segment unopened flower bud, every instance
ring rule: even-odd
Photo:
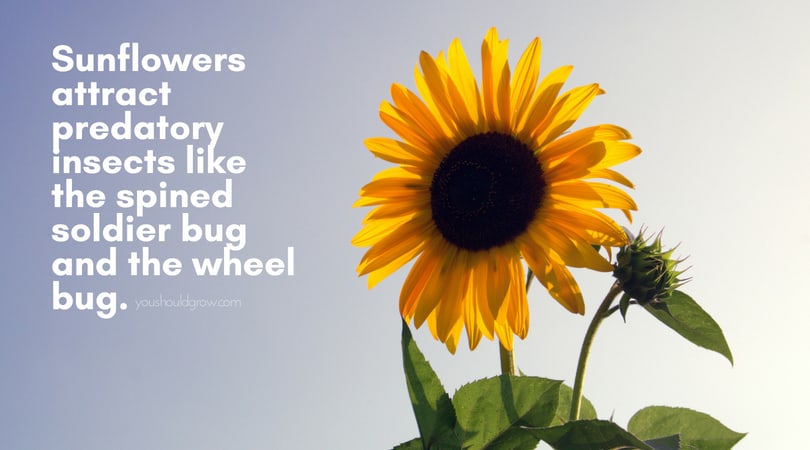
[[[681,280],[677,277],[685,271],[676,271],[677,266],[682,260],[671,259],[675,248],[664,251],[661,242],[661,232],[651,242],[643,236],[643,231],[629,244],[621,248],[617,255],[617,261],[613,273],[624,293],[622,301],[626,305],[622,309],[623,315],[630,299],[634,299],[638,303],[642,305],[662,303],[680,286],[687,280]]]

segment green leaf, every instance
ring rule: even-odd
[[[550,425],[561,425],[569,421],[571,404],[573,395],[573,389],[563,383],[560,388],[559,401],[555,417]],[[580,409],[580,419],[597,419],[597,414],[593,405],[587,398],[583,397]]]
[[[644,442],[655,450],[681,450],[680,435],[673,435],[671,436],[647,440]]]
[[[393,448],[393,450],[423,450],[423,447],[421,438],[415,438],[399,445]]]
[[[456,424],[456,415],[452,402],[443,387],[438,377],[424,357],[414,341],[407,323],[403,320],[402,331],[402,346],[405,376],[421,439],[422,447],[426,449],[437,449],[446,446],[459,448],[459,444],[454,432]]]
[[[424,450],[424,449],[421,438],[414,438],[395,447],[393,450]],[[438,443],[432,444],[429,448],[429,450],[460,450],[461,448],[458,443],[450,444],[445,444]]]
[[[568,422],[555,427],[527,430],[556,449],[568,450],[632,449],[653,450],[654,449],[613,422],[602,420],[580,420]]]
[[[650,305],[645,305],[645,309],[660,321],[691,342],[699,346],[719,353],[727,358],[733,366],[733,357],[720,327],[693,299],[684,293],[676,290],[670,297],[665,300],[666,310],[655,308]]]
[[[517,450],[531,450],[537,447],[539,439],[522,427],[545,427],[553,422],[558,405],[561,382],[537,377],[519,377],[502,375],[498,377],[479,380],[461,387],[455,394],[453,399],[458,419],[458,429],[457,434],[463,442],[462,449],[496,449],[507,448]]]
[[[642,439],[653,439],[676,434],[680,435],[680,449],[699,450],[729,450],[746,435],[746,434],[734,432],[715,419],[706,414],[685,408],[678,408],[659,406],[650,406],[639,411],[631,418],[628,424],[628,430]]]

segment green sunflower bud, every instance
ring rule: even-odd
[[[683,261],[671,258],[675,248],[665,251],[661,243],[661,232],[651,241],[643,236],[645,230],[641,230],[640,234],[630,243],[619,250],[613,273],[624,293],[620,303],[620,310],[624,317],[631,298],[641,305],[649,305],[666,309],[664,302],[676,289],[687,281],[678,278],[684,271],[676,271],[677,265]]]

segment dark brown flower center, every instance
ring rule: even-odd
[[[534,218],[542,200],[545,184],[540,165],[529,147],[512,136],[493,132],[471,136],[454,147],[440,164],[433,177],[430,190],[433,221],[442,235],[451,243],[462,249],[473,251],[484,250],[506,244],[524,232]]]

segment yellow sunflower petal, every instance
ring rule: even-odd
[[[415,147],[421,150],[425,154],[435,154],[444,155],[449,149],[446,144],[444,145],[440,142],[432,142],[429,133],[422,129],[417,122],[402,111],[387,102],[383,102],[380,107],[380,117],[382,121],[405,141]]]
[[[541,148],[549,142],[557,138],[573,124],[587,107],[596,95],[602,92],[597,83],[589,85],[577,87],[572,89],[557,100],[551,110],[543,121],[534,128],[533,133],[534,140],[538,148]]]
[[[567,197],[572,200],[578,205],[583,207],[602,208],[616,208],[622,210],[629,219],[629,211],[637,209],[636,203],[633,200],[626,192],[614,186],[602,183],[590,182],[573,181],[571,182],[561,183],[555,187],[550,196],[555,197]]]
[[[498,39],[496,28],[491,28],[487,34],[481,48],[482,60],[482,82],[483,98],[486,116],[491,131],[507,132],[509,127],[511,111],[510,92],[510,71],[507,61],[508,41]]]
[[[441,341],[445,341],[453,330],[457,322],[463,318],[463,309],[467,291],[467,284],[470,273],[470,268],[468,264],[468,256],[466,252],[461,252],[457,255],[456,264],[448,268],[449,273],[447,277],[442,300],[437,307],[436,312],[436,331]]]
[[[605,124],[580,129],[562,136],[543,147],[542,152],[543,158],[552,159],[564,154],[575,151],[593,142],[602,141],[619,141],[631,138],[630,132],[618,126]]]
[[[612,269],[611,264],[602,257],[593,248],[588,240],[583,239],[584,236],[580,236],[574,235],[572,239],[571,233],[565,234],[550,226],[545,226],[529,229],[529,236],[536,245],[547,249],[550,256],[554,256],[555,262],[567,265],[573,267],[585,267],[599,271],[608,271]]]
[[[511,283],[505,301],[507,308],[507,314],[506,316],[509,326],[516,335],[523,339],[527,336],[529,325],[529,317],[528,302],[525,288],[522,280],[525,279],[523,266],[519,259],[513,258],[510,265],[510,275]]]
[[[447,139],[448,134],[426,105],[414,94],[406,88],[396,83],[391,86],[392,98],[398,110],[402,111],[409,116],[426,135],[433,141],[441,141]]]
[[[455,82],[463,99],[471,119],[474,125],[474,133],[480,133],[484,131],[483,127],[485,120],[482,103],[477,83],[465,53],[458,39],[454,39],[448,51],[448,57],[450,76]]]
[[[364,187],[361,191],[362,197],[355,202],[354,207],[367,206],[406,201],[415,201],[428,195],[429,191],[429,186],[424,186],[417,180],[402,179],[388,178],[390,179],[377,180],[373,181]]]
[[[450,106],[454,112],[456,118],[458,129],[458,136],[469,136],[477,133],[477,115],[471,114],[468,108],[468,102],[462,91],[450,74],[450,69],[448,61],[443,58],[435,60],[436,61]]]
[[[429,207],[430,197],[426,195],[425,196],[396,202],[391,202],[381,205],[369,212],[363,220],[363,223],[366,224],[376,220],[400,217],[412,217],[416,215],[415,211],[424,211]]]
[[[416,218],[401,225],[371,247],[366,253],[358,266],[358,272],[361,276],[374,271],[381,271],[390,274],[421,252],[427,230],[433,225],[427,220],[416,215]]]
[[[414,323],[417,328],[432,314],[445,293],[445,288],[448,282],[451,268],[455,262],[458,249],[443,243],[437,243],[436,248],[443,251],[436,251],[436,258],[440,258],[438,265],[433,271],[422,292],[414,313]],[[436,330],[432,326],[431,330]]]
[[[402,178],[388,177],[381,179],[375,180],[364,186],[361,190],[361,195],[365,197],[384,198],[388,199],[407,198],[413,198],[422,194],[428,191],[430,187],[426,181],[416,177],[410,178]]]
[[[462,127],[458,117],[451,103],[451,101],[443,74],[436,61],[426,52],[420,53],[420,63],[428,92],[432,99],[445,124],[453,124],[451,131],[456,132]]]
[[[480,320],[479,324],[481,328],[481,332],[489,339],[493,339],[495,316],[492,314],[489,302],[488,287],[489,267],[487,254],[478,255],[478,260],[474,268],[470,285],[470,289],[474,290],[474,299],[475,307],[478,309],[477,314]]]
[[[510,261],[510,256],[501,249],[492,249],[488,251],[487,275],[486,282],[488,303],[491,316],[497,317],[504,303],[504,299],[508,291],[511,282],[509,269]]]
[[[400,295],[400,311],[403,318],[408,322],[415,316],[417,306],[422,299],[422,295],[432,274],[436,273],[438,268],[442,261],[439,256],[435,255],[434,246],[429,244],[425,246],[425,250],[418,258],[405,280]],[[433,297],[438,300],[438,296]]]
[[[626,142],[604,141],[605,156],[597,166],[597,168],[605,168],[620,164],[634,158],[640,154],[642,150],[637,146]]]
[[[592,169],[589,174],[583,177],[587,179],[598,178],[610,180],[618,183],[630,188],[634,188],[634,184],[628,179],[621,174],[613,170],[604,168],[605,169]]]
[[[548,74],[541,82],[537,88],[528,110],[521,122],[517,123],[515,128],[518,138],[523,142],[532,142],[533,133],[537,125],[541,124],[554,104],[558,94],[571,72],[573,68],[572,66],[561,66]]]
[[[353,245],[363,247],[374,245],[390,233],[390,231],[399,227],[410,220],[412,217],[406,216],[402,217],[383,218],[368,222],[363,227],[353,238],[351,242]],[[418,214],[414,211],[413,215]]]
[[[384,169],[379,172],[372,178],[372,182],[383,179],[390,178],[409,178],[418,180],[418,179],[422,178],[410,172],[401,167],[397,166]],[[361,190],[362,193],[362,187]]]
[[[510,328],[506,319],[507,311],[508,308],[504,308],[502,312],[502,316],[495,320],[495,330],[501,345],[508,351],[512,351],[514,347],[514,331]]]
[[[602,183],[592,182],[571,181],[566,183],[561,183],[554,188],[553,195],[576,198],[578,206],[590,207],[609,208],[627,209],[636,210],[636,205],[632,198],[624,191],[614,186]]]
[[[528,110],[533,97],[539,76],[541,51],[541,44],[539,38],[535,38],[526,49],[517,64],[511,87],[511,107],[514,114],[513,123],[521,123],[524,116]]]
[[[579,233],[585,233],[592,239],[599,236],[599,240],[591,240],[590,242],[597,245],[618,246],[627,244],[627,236],[623,229],[610,218],[599,211],[562,204],[558,204],[544,212],[548,221],[566,229],[568,233],[574,234]]]
[[[373,205],[414,198],[424,193],[429,187],[430,179],[420,174],[413,173],[402,166],[398,166],[393,168],[385,169],[374,176],[372,180],[361,188],[359,193],[361,197],[354,204],[355,207]]]
[[[422,165],[425,161],[429,161],[431,156],[408,144],[395,140],[387,138],[369,138],[364,141],[366,146],[374,155],[378,157],[394,163],[412,165]],[[438,158],[436,158],[436,165],[438,165]]]
[[[571,312],[580,314],[584,314],[584,302],[579,287],[570,272],[563,266],[559,264],[551,262],[541,249],[525,245],[522,249],[529,265],[538,281],[542,284],[555,300]]]
[[[581,178],[589,173],[590,169],[599,165],[605,157],[606,151],[602,142],[595,142],[568,154],[564,158],[560,158],[552,163],[545,172],[544,177],[547,183],[552,184],[557,182]]]
[[[468,342],[470,349],[474,349],[480,341],[485,329],[483,322],[482,313],[478,306],[475,295],[474,287],[470,285],[475,281],[473,280],[466,285],[466,292],[463,303],[464,323],[468,338]]]
[[[553,277],[549,277],[553,284],[549,291],[554,298],[570,311],[577,314],[584,314],[585,310],[584,302],[581,291],[576,281],[571,273],[564,265],[552,264],[551,266]]]
[[[463,321],[457,320],[452,329],[446,338],[443,342],[444,342],[448,350],[451,354],[455,354],[460,338],[461,333],[463,328]]]

